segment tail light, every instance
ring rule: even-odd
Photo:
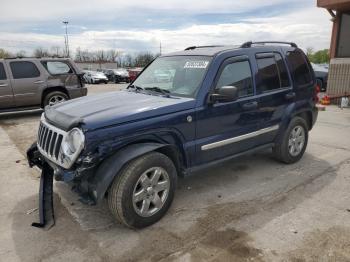
[[[321,89],[319,85],[317,84],[315,85],[314,94],[314,99],[315,103],[318,103],[319,102],[319,98],[318,94],[320,93]]]

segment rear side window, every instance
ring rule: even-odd
[[[223,70],[217,83],[216,88],[217,89],[223,86],[236,86],[239,91],[239,97],[242,97],[252,95],[254,91],[253,88],[252,74],[249,62],[247,61],[239,61],[241,62],[236,62],[229,64],[227,64]]]
[[[259,84],[258,88],[259,88],[261,92],[272,91],[270,90],[281,89],[279,76],[278,72],[278,69],[274,56],[270,56],[270,57],[257,58],[258,72]]]
[[[284,88],[290,87],[290,82],[289,77],[286,66],[283,60],[281,55],[278,53],[261,53],[256,55],[256,57],[258,68],[258,76],[259,82],[258,89],[262,92],[266,92]]]
[[[0,64],[0,80],[6,80],[7,79],[6,74],[4,67],[4,66],[1,62]]]
[[[301,52],[297,50],[296,51],[290,52],[287,53],[287,59],[289,64],[291,68],[291,73],[293,77],[294,81],[297,86],[303,86],[312,83],[313,79],[308,65],[302,52]]]
[[[44,61],[42,63],[47,70],[51,75],[69,74],[73,73],[73,72],[69,65],[63,62],[57,61]]]
[[[10,62],[10,65],[13,77],[15,78],[13,79],[32,78],[39,77],[40,75],[40,73],[38,69],[34,63],[26,61],[16,61],[14,62]]]

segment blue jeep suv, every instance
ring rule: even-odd
[[[97,204],[106,198],[110,209],[117,220],[129,227],[138,228],[149,226],[163,217],[172,203],[178,178],[207,167],[258,150],[271,148],[275,158],[287,164],[295,163],[303,157],[308,141],[308,134],[315,123],[318,112],[316,106],[317,97],[315,76],[307,57],[294,43],[278,42],[249,42],[239,46],[214,46],[190,47],[183,51],[160,56],[147,66],[137,78],[126,90],[81,98],[46,108],[41,119],[37,140],[27,152],[30,167],[36,165],[42,169],[40,189],[40,222],[33,225],[41,227],[53,223],[52,192],[53,178],[70,183],[85,204]],[[166,74],[161,80],[155,76],[160,70]]]

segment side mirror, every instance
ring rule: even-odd
[[[238,99],[238,88],[235,86],[223,86],[215,90],[215,93],[210,95],[210,101],[211,103],[220,102],[230,102],[234,101]]]

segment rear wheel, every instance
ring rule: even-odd
[[[177,174],[176,169],[172,161],[166,156],[157,152],[152,152],[138,158],[130,162],[115,178],[108,192],[108,203],[110,211],[118,221],[131,228],[142,228],[153,224],[162,218],[169,208],[173,200],[177,181]]]
[[[69,99],[67,95],[64,93],[60,91],[54,91],[49,93],[45,96],[43,104],[45,108],[45,106],[53,106],[57,104],[61,103]]]
[[[306,149],[308,141],[308,126],[306,122],[303,118],[299,117],[295,117],[290,123],[283,137],[281,142],[275,145],[273,149],[273,153],[275,158],[285,163],[290,164],[297,162],[301,159]]]

